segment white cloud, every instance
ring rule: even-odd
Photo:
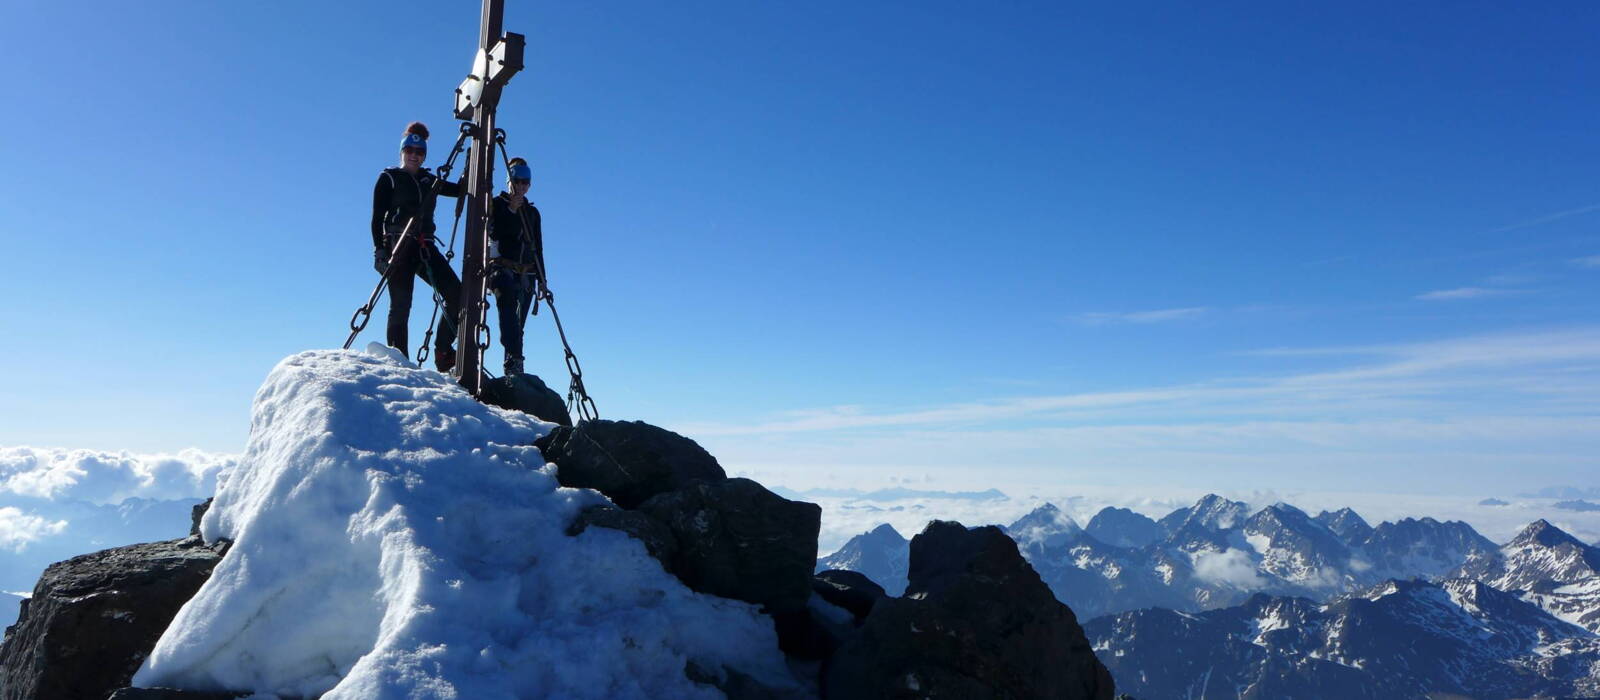
[[[1256,590],[1267,586],[1267,580],[1258,574],[1256,564],[1247,552],[1237,549],[1227,549],[1220,552],[1204,551],[1195,552],[1192,557],[1195,576],[1206,583],[1216,585],[1226,585],[1243,590]]]
[[[1472,299],[1505,296],[1520,293],[1520,290],[1516,290],[1497,288],[1471,287],[1463,287],[1452,289],[1432,291],[1417,295],[1416,299],[1426,301],[1446,301]]]
[[[1543,216],[1533,219],[1493,229],[1490,233],[1499,233],[1533,227],[1572,217],[1600,211],[1600,204],[1592,204]]]
[[[19,554],[31,543],[43,538],[61,533],[69,523],[64,520],[53,521],[27,513],[15,507],[0,507],[0,549],[7,549]]]
[[[1417,424],[1446,422],[1458,416],[1483,417],[1485,407],[1501,410],[1488,416],[1496,419],[1535,416],[1542,421],[1547,414],[1559,414],[1559,420],[1592,425],[1594,414],[1579,411],[1600,389],[1600,327],[1475,336],[1434,342],[1273,352],[1335,355],[1356,354],[1378,358],[1366,363],[1300,374],[1235,378],[1190,384],[1090,393],[1047,395],[939,405],[892,412],[875,412],[856,405],[792,412],[767,422],[680,424],[673,429],[694,436],[764,435],[860,429],[947,425],[969,430],[976,426],[1022,419],[1055,420],[1057,425],[1040,428],[1085,429],[1136,428],[1150,422],[1180,430],[1213,432],[1219,423],[1246,426],[1248,421],[1291,425],[1312,418],[1346,426],[1359,418],[1381,415],[1387,424],[1408,418]],[[1485,403],[1493,391],[1518,397],[1516,404]]]
[[[55,501],[80,500],[98,504],[115,504],[134,497],[164,500],[209,497],[215,490],[219,479],[237,463],[237,456],[212,454],[192,449],[173,454],[143,455],[129,453],[14,446],[0,448],[0,492]]]
[[[1593,255],[1595,256],[1590,256],[1573,259],[1572,263],[1581,267],[1592,268],[1600,268],[1600,255]]]
[[[1088,312],[1079,314],[1075,317],[1079,322],[1091,325],[1124,324],[1147,324],[1187,320],[1206,314],[1210,309],[1206,307],[1186,307],[1132,312]]]

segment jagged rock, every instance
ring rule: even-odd
[[[730,700],[805,700],[817,697],[813,694],[803,689],[775,689],[763,685],[750,676],[731,669],[722,668],[720,673],[712,670],[694,661],[686,663],[685,674],[692,681],[717,688]]]
[[[53,564],[45,570],[15,626],[0,647],[0,700],[52,700],[70,698],[102,698],[129,684],[131,677],[179,610],[208,578],[221,556],[192,538],[114,548]]]
[[[621,531],[641,541],[649,553],[669,571],[678,549],[678,544],[672,532],[666,525],[645,513],[606,506],[598,506],[583,510],[568,528],[567,535],[576,536],[590,527],[603,527]]]
[[[140,688],[123,688],[112,693],[106,700],[234,700],[238,698],[247,697],[251,693],[237,693],[194,691],[163,688],[148,689]]]
[[[815,561],[821,509],[815,504],[785,500],[750,479],[736,478],[718,482],[696,481],[677,491],[660,494],[643,503],[638,509],[666,524],[680,544],[671,568],[685,584],[698,591],[764,605],[772,612],[801,611],[811,593],[811,571]]]
[[[487,380],[483,383],[483,393],[481,399],[484,403],[502,408],[524,412],[547,422],[553,422],[563,426],[571,426],[572,422],[564,401],[558,393],[551,389],[536,375],[518,374]]]
[[[832,699],[917,697],[1111,699],[1115,693],[1111,676],[1094,654],[1071,609],[1057,601],[1035,571],[1022,558],[1015,543],[998,528],[990,526],[968,530],[958,523],[934,521],[911,541],[909,584],[905,598],[885,598],[876,603],[857,636],[843,645],[834,656],[824,681],[825,695]]]
[[[191,516],[191,528],[189,533],[191,537],[198,537],[200,534],[200,524],[203,517],[210,507],[215,499],[209,498],[203,502],[192,507]]]
[[[727,477],[716,459],[692,440],[667,430],[638,421],[629,422],[591,420],[574,427],[559,427],[535,443],[545,458],[558,465],[558,477],[563,486],[596,489],[624,508],[634,509],[652,496],[679,488],[695,480],[722,481]]]
[[[815,594],[827,602],[849,611],[858,622],[867,617],[875,603],[886,596],[885,590],[862,573],[848,570],[827,570],[815,575],[812,580],[812,589]]]

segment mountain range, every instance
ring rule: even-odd
[[[1372,526],[1350,508],[1311,515],[1282,502],[1251,512],[1246,504],[1211,494],[1156,521],[1125,509],[1103,509],[1084,529],[1054,505],[1043,505],[1004,528],[1056,595],[1089,623],[1084,626],[1124,691],[1137,698],[1387,698],[1449,693],[1476,698],[1600,695],[1600,551],[1541,519],[1500,547],[1463,522],[1412,518]],[[897,532],[881,527],[852,541],[818,568],[853,568],[864,573],[892,571],[904,544]]]

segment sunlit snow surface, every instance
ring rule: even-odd
[[[733,668],[777,687],[792,684],[769,621],[747,604],[692,593],[651,559],[639,542],[615,531],[593,528],[576,538],[563,534],[576,511],[605,500],[593,491],[562,488],[531,442],[553,427],[528,416],[483,406],[444,375],[407,366],[397,354],[374,344],[364,352],[312,351],[288,357],[275,368],[255,397],[250,443],[201,526],[207,542],[231,538],[234,546],[199,593],[183,608],[134,679],[134,685],[346,698],[602,698],[721,697],[721,693],[685,680],[685,663]]]

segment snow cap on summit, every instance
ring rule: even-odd
[[[532,442],[554,427],[524,414],[484,406],[446,375],[412,367],[395,351],[375,346],[365,352],[311,351],[282,360],[256,395],[249,446],[201,525],[205,540],[231,539],[234,545],[207,583],[179,613],[133,680],[140,687],[243,691],[330,700],[381,698],[716,698],[720,692],[684,677],[689,661],[716,673],[732,668],[773,688],[793,687],[770,620],[747,603],[697,594],[662,569],[638,541],[618,531],[593,527],[572,538],[564,532],[580,509],[606,501],[594,490],[563,488]]]

